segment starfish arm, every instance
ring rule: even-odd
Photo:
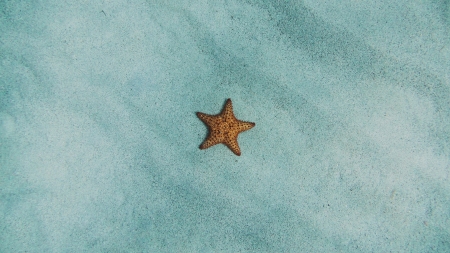
[[[200,145],[200,149],[206,149],[217,144],[222,143],[222,140],[219,138],[218,138],[211,134],[209,134],[205,141]]]
[[[255,123],[251,122],[238,121],[237,128],[239,133],[250,129],[254,127],[255,125]]]
[[[212,124],[214,124],[214,120],[215,116],[213,115],[209,115],[204,113],[198,112],[196,114],[200,120],[204,122],[204,123],[210,127],[211,127]]]
[[[233,111],[232,103],[231,99],[227,99],[226,103],[223,110],[222,109],[221,115],[223,115],[226,121],[227,120],[229,122],[234,119],[235,119]]]
[[[228,135],[230,136],[226,136],[224,142],[223,142],[235,155],[240,156],[241,154],[240,148],[237,141],[237,134],[236,136],[232,136]]]

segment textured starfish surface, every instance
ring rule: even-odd
[[[234,116],[233,111],[231,99],[227,99],[226,103],[221,113],[216,115],[210,115],[199,112],[197,112],[197,116],[208,126],[209,130],[209,134],[205,140],[200,146],[200,149],[205,149],[217,144],[221,143],[226,145],[233,153],[239,156],[242,155],[237,141],[238,134],[254,127],[256,123],[241,121]]]

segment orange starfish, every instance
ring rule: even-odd
[[[256,123],[240,121],[234,116],[233,111],[231,99],[227,99],[226,103],[221,113],[216,115],[210,115],[199,112],[197,112],[197,116],[208,126],[209,130],[209,134],[204,142],[200,145],[200,149],[206,149],[214,145],[221,143],[225,144],[233,153],[239,156],[242,155],[237,141],[238,134],[254,127]]]

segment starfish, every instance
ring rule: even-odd
[[[212,146],[220,143],[224,144],[235,154],[239,156],[241,155],[241,152],[237,140],[239,134],[254,127],[256,123],[242,121],[237,119],[234,115],[232,105],[231,99],[227,99],[224,107],[221,113],[216,115],[209,115],[204,113],[198,112],[197,113],[198,118],[204,122],[208,126],[209,134],[205,140],[200,146],[200,149],[206,149]]]

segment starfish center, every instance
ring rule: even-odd
[[[219,128],[225,131],[230,129],[231,128],[231,124],[228,122],[224,120],[224,121],[221,122],[219,126]]]
[[[218,133],[222,135],[223,136],[229,135],[228,134],[231,129],[230,128],[231,124],[225,121],[220,121],[222,122],[218,123]]]

